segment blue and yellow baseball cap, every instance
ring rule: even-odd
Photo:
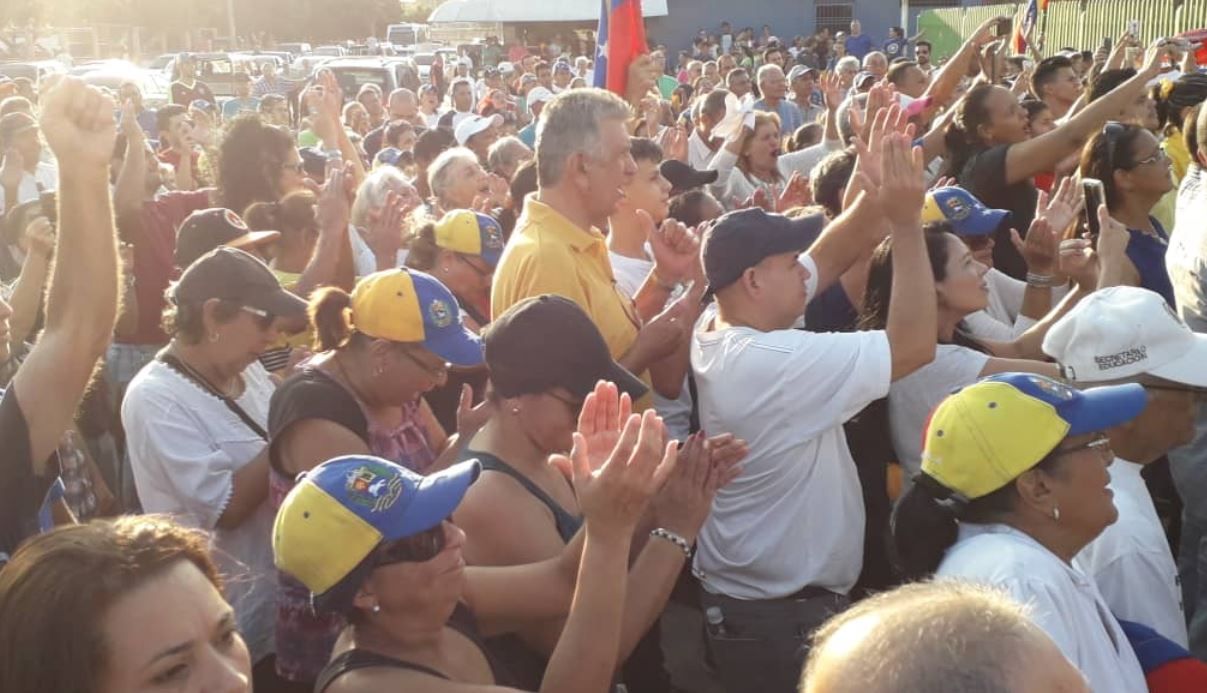
[[[425,477],[390,461],[369,455],[335,457],[302,475],[282,503],[275,520],[272,541],[276,566],[302,583],[312,594],[317,605],[331,611],[346,608],[359,583],[375,565],[370,558],[379,545],[412,536],[437,526],[451,515],[481,471],[476,459],[460,463]]]
[[[454,366],[476,366],[484,361],[481,339],[464,326],[457,301],[447,287],[430,275],[405,268],[368,274],[358,282],[352,294],[352,323],[357,330],[370,337],[404,343],[419,343]]]
[[[1102,431],[1129,421],[1141,413],[1148,402],[1144,388],[1137,384],[1102,387],[1081,391],[1053,379],[1029,373],[1005,373],[988,377],[947,397],[933,412],[925,433],[921,472],[968,500],[982,497],[1003,487],[1041,461],[1067,437]]]
[[[503,251],[503,230],[496,220],[488,215],[469,210],[454,210],[445,214],[435,225],[435,242],[440,247],[454,252],[481,257],[491,268],[496,267]]]
[[[958,236],[982,236],[994,233],[1009,214],[1007,210],[988,208],[977,198],[965,189],[955,186],[948,186],[928,191],[922,213],[922,223],[941,222],[949,222]]]

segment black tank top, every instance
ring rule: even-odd
[[[569,543],[581,527],[584,519],[572,515],[530,479],[495,455],[485,452],[468,449],[461,454],[461,460],[478,459],[483,470],[495,471],[508,475],[520,484],[533,496],[550,510],[554,517],[557,532],[564,543]]]
[[[424,665],[399,659],[368,650],[352,649],[344,652],[332,659],[318,676],[314,689],[316,693],[323,693],[331,683],[346,673],[360,669],[375,668],[394,668],[414,671],[445,680],[450,680],[447,675]],[[496,661],[485,647],[477,626],[477,622],[471,611],[462,603],[458,603],[450,617],[447,625],[471,640],[485,656],[490,667],[496,684],[508,686],[510,677],[497,665]]]

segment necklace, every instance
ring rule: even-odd
[[[243,393],[243,381],[241,376],[235,377],[233,387],[226,389],[217,387],[213,382],[198,371],[194,366],[187,362],[179,350],[174,347],[170,349],[177,361],[189,375],[219,395],[231,399],[238,399]]]

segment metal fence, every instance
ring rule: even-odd
[[[1052,54],[1064,47],[1093,50],[1108,36],[1114,41],[1122,34],[1131,20],[1139,21],[1141,40],[1145,43],[1163,36],[1169,36],[1192,29],[1207,28],[1207,0],[1055,0],[1049,6],[1046,17],[1044,54]],[[969,35],[985,20],[995,16],[1016,16],[1020,2],[972,7],[926,10],[919,15],[918,27],[925,30],[925,38],[933,43],[935,57],[949,56],[957,51],[963,39]],[[1045,22],[1041,12],[1041,26]]]

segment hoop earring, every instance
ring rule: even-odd
[[[209,342],[214,343],[220,340],[220,333],[214,332],[209,334]]]

